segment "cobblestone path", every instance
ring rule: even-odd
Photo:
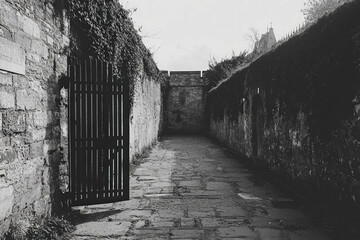
[[[223,149],[207,138],[196,136],[173,136],[167,137],[155,147],[136,169],[131,177],[131,200],[126,202],[80,207],[81,219],[74,234],[74,239],[222,239],[293,240],[318,240],[329,239],[329,232],[319,226],[311,215],[311,211],[307,211],[274,186],[243,166],[240,160],[231,156]]]

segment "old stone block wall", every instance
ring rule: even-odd
[[[54,10],[53,1],[23,0],[0,0],[0,23],[11,31],[12,37],[9,41],[20,44],[25,53],[25,74],[18,74],[2,70],[0,65],[0,238],[12,227],[17,234],[22,235],[30,223],[50,215],[52,206],[51,199],[55,196],[56,180],[61,153],[59,146],[60,141],[59,108],[59,93],[58,80],[62,74],[66,74],[67,64],[67,58],[64,52],[69,43],[68,32],[68,25],[63,12]],[[0,38],[5,37],[0,34]]]
[[[232,149],[247,157],[251,157],[256,164],[266,167],[278,176],[285,178],[298,187],[324,198],[324,203],[340,200],[347,203],[342,206],[360,207],[360,117],[359,113],[360,105],[360,53],[359,49],[360,33],[360,1],[355,1],[340,8],[333,14],[320,20],[304,32],[290,39],[235,74],[229,79],[210,91],[208,95],[207,112],[210,117],[209,126],[211,135]]]
[[[141,154],[144,150],[152,145],[156,141],[161,130],[161,121],[162,101],[161,82],[148,78],[145,74],[141,74],[140,79],[135,81],[134,90],[134,95],[132,107],[130,113],[130,129],[129,127],[130,135],[130,159],[133,159],[137,155]]]
[[[201,71],[171,71],[169,74],[169,84],[164,101],[164,131],[170,133],[199,132],[205,131],[205,120],[204,115],[206,90],[205,89],[205,82],[201,75]]]

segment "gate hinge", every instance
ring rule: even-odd
[[[63,88],[67,89],[69,88],[69,84],[70,78],[68,76],[64,75],[60,77],[58,81],[58,82],[60,89]]]
[[[69,192],[65,192],[61,194],[61,198],[60,200],[61,206],[63,209],[67,209],[71,208],[71,193]]]

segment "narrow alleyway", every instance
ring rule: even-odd
[[[240,160],[230,156],[226,151],[207,138],[198,136],[170,136],[163,139],[149,154],[135,170],[131,178],[131,200],[126,202],[80,207],[81,217],[74,233],[74,239],[246,239],[317,240],[330,239],[331,233],[319,225],[317,219],[312,212],[302,207],[277,188],[249,170],[242,164]]]

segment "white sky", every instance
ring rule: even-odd
[[[243,50],[250,50],[251,42],[248,38],[251,28],[255,29],[261,34],[265,33],[272,22],[276,38],[278,39],[289,33],[305,21],[301,11],[306,0],[118,0],[127,9],[137,9],[132,15],[136,29],[141,28],[140,34],[145,44],[154,55],[155,60],[161,70],[207,70],[209,61],[213,56],[217,60],[232,56],[232,52],[238,54]]]

